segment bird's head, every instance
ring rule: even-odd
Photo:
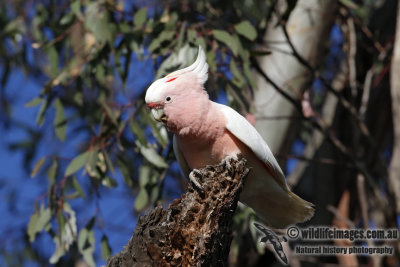
[[[208,65],[206,62],[206,57],[203,49],[199,47],[198,55],[196,61],[190,66],[172,73],[153,82],[147,90],[145,98],[146,105],[151,109],[152,114],[156,120],[168,125],[167,123],[174,117],[181,116],[182,111],[189,107],[191,104],[196,105],[194,102],[199,98],[204,98],[205,95],[208,100],[208,96],[203,87],[208,77]]]

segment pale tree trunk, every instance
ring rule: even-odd
[[[400,5],[398,5],[397,12],[397,18],[394,48],[391,66],[391,89],[392,109],[394,140],[392,156],[389,174],[389,178],[392,190],[396,199],[396,212],[400,214],[400,74],[400,9]]]
[[[328,37],[330,28],[335,17],[336,1],[300,0],[290,15],[286,28],[293,45],[300,55],[303,58],[313,67],[317,66],[323,58],[321,54]],[[260,47],[260,50],[269,50],[273,54],[259,58],[258,62],[260,66],[273,82],[295,99],[301,99],[305,88],[310,85],[312,78],[310,71],[294,56],[292,55],[293,51],[288,43],[282,27],[276,25],[279,19],[274,13],[274,17],[268,27],[264,40],[264,47]],[[254,102],[256,109],[256,127],[269,145],[273,153],[278,153],[287,141],[287,134],[293,121],[290,118],[297,114],[295,107],[280,94],[260,75],[256,76],[257,88],[255,93]],[[277,8],[282,14],[285,10],[285,5],[286,1],[278,1]]]

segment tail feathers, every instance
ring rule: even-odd
[[[290,198],[292,199],[291,202],[293,206],[292,212],[293,220],[294,222],[291,224],[303,222],[310,220],[313,217],[314,213],[314,205],[310,202],[304,200],[292,192],[290,190],[288,193]],[[289,222],[288,225],[290,224]]]
[[[280,201],[271,201],[271,198],[266,197],[261,203],[264,203],[263,206],[259,205],[254,206],[252,205],[258,215],[263,219],[266,224],[275,228],[284,228],[290,225],[307,221],[314,215],[314,211],[313,204],[309,202],[304,200],[289,190],[286,197],[278,199]],[[273,202],[273,205],[269,205],[266,208],[266,203],[270,203]]]

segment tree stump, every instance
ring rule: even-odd
[[[203,188],[202,192],[189,184],[188,192],[173,201],[169,206],[167,210],[157,207],[148,214],[140,218],[133,235],[128,243],[121,252],[107,259],[107,266],[112,267],[139,266],[143,267],[156,266],[227,266],[227,260],[232,239],[232,220],[244,181],[249,171],[245,165],[246,159],[228,159],[218,165],[208,166],[199,170],[201,175],[196,178]]]

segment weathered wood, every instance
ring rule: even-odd
[[[157,207],[148,214],[140,218],[133,235],[129,242],[122,251],[108,259],[107,266],[114,267],[139,266],[226,266],[232,237],[232,220],[243,185],[244,179],[250,170],[245,166],[245,159],[236,160],[228,159],[229,164],[223,163],[213,166],[208,166],[200,170],[200,174],[197,178],[203,188],[201,192],[189,185],[188,192],[180,198],[173,201],[169,206],[167,210]]]

